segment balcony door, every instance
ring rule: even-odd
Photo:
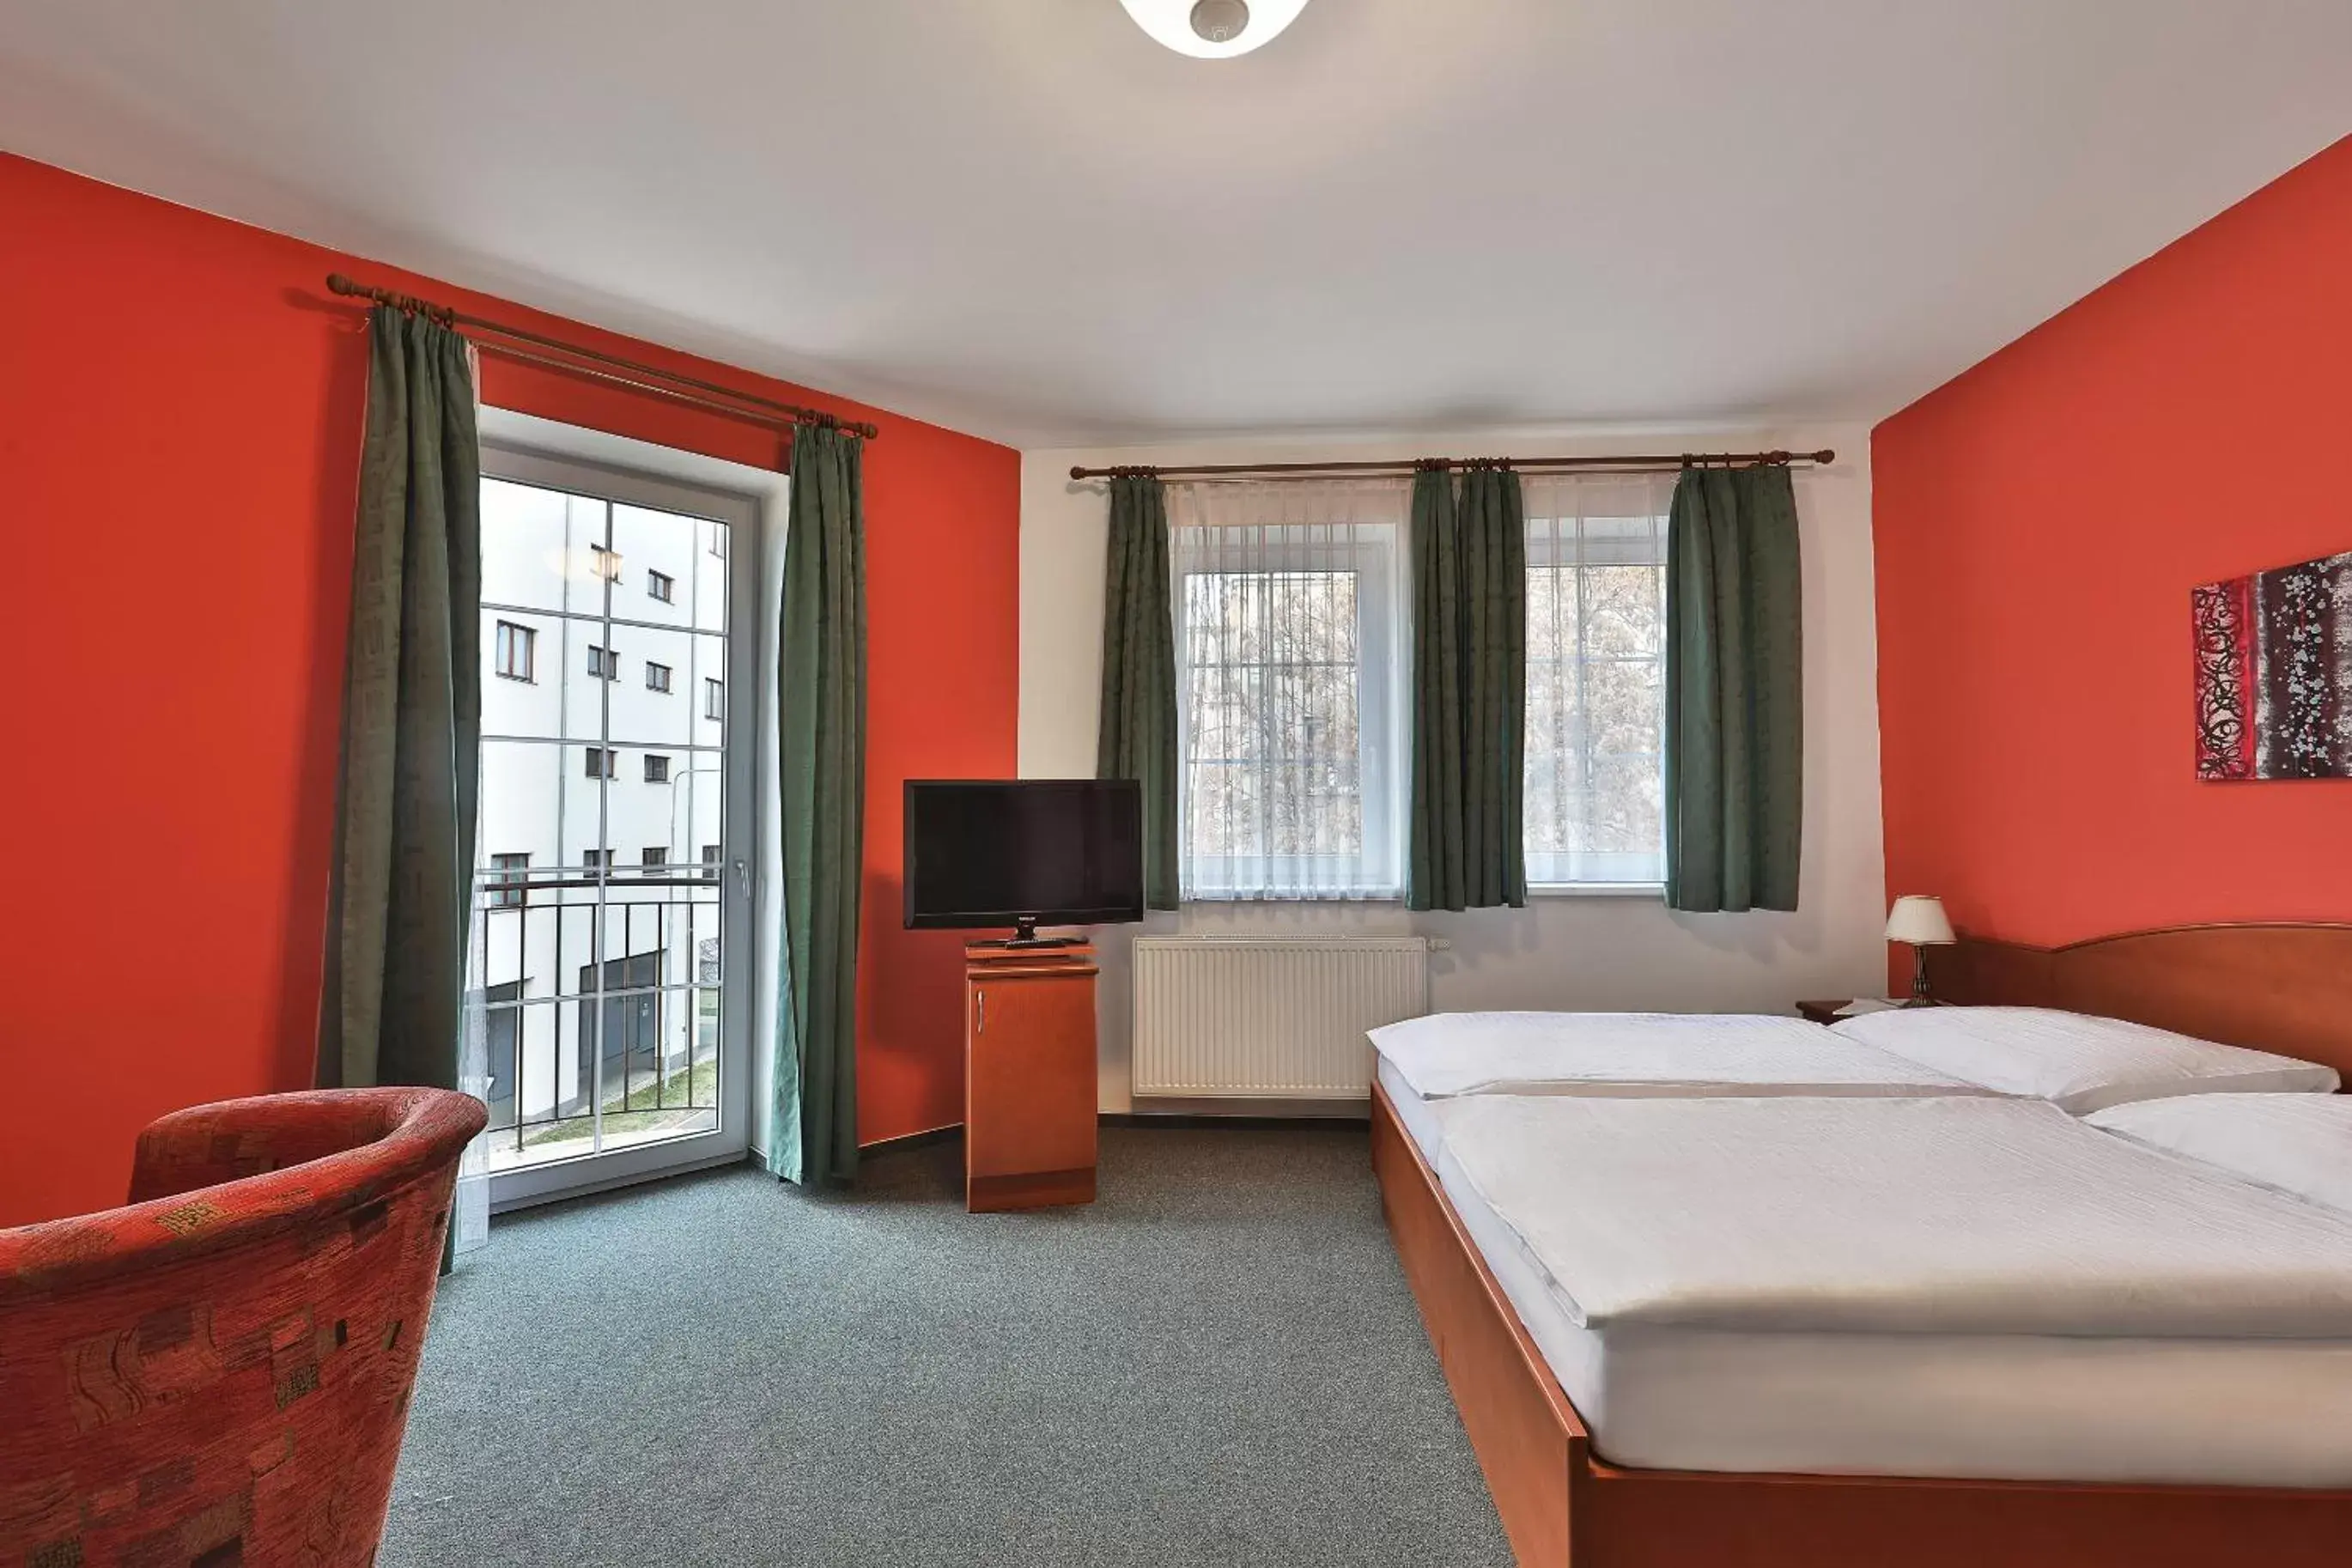
[[[751,731],[758,502],[675,479],[485,442],[482,497],[482,752],[467,1028],[491,1112],[488,1163],[494,1209],[740,1158],[746,1148],[751,1028]]]

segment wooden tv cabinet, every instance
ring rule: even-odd
[[[1090,943],[1057,946],[967,944],[965,1150],[968,1211],[982,1212],[1090,1203],[1095,1197],[1097,1113],[1095,992],[1097,966]]]

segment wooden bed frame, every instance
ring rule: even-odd
[[[1525,1568],[2339,1568],[2352,1561],[2352,1491],[2084,1484],[1652,1470],[1613,1467],[1593,1454],[1590,1434],[1491,1273],[1384,1091],[1373,1086],[1371,1155],[1396,1248],[1517,1562]],[[2048,951],[1964,939],[1935,969],[1939,993],[1953,1001],[2053,1005],[2122,1016],[2326,1061],[2352,1076],[2352,926],[2213,926],[2139,933]]]

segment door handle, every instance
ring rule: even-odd
[[[985,1024],[985,990],[975,991],[976,1018],[974,1034],[984,1033]]]

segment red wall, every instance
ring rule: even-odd
[[[2201,784],[2194,780],[2189,593],[2194,584],[2352,548],[2352,138],[2347,138],[1878,426],[1873,448],[1885,816],[1889,893],[1937,892],[1959,924],[1989,935],[2048,943],[2160,925],[2258,918],[2352,920],[2352,781]]]
[[[0,1226],[119,1203],[137,1129],[161,1111],[205,1100],[302,1086],[310,1073],[331,840],[353,500],[366,353],[362,314],[320,287],[331,268],[881,426],[865,465],[869,536],[869,780],[859,1030],[860,1134],[870,1142],[961,1120],[961,948],[957,933],[899,931],[900,780],[908,775],[1010,776],[1016,767],[1018,454],[1009,448],[551,318],[396,270],[0,154],[0,513],[9,603],[0,624],[0,728],[14,874],[0,900],[0,944],[14,974],[0,1018]],[[483,371],[486,402],[737,461],[774,465],[781,439],[758,427],[495,359]]]

